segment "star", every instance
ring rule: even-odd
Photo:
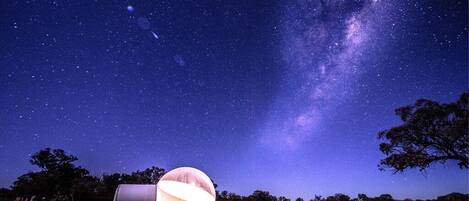
[[[132,11],[133,13],[135,9],[134,8],[132,5],[128,5],[127,7],[127,11],[132,13]]]

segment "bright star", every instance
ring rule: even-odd
[[[129,5],[128,7],[127,5],[127,9],[129,12],[133,12],[135,10],[133,6]]]

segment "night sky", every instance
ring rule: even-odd
[[[355,196],[359,193],[374,195],[389,193],[396,198],[431,198],[451,192],[468,192],[468,172],[459,169],[455,163],[437,164],[423,173],[413,170],[395,174],[390,171],[379,171],[377,165],[383,156],[378,147],[377,132],[399,124],[401,120],[393,114],[395,108],[412,103],[421,97],[444,102],[454,101],[467,88],[468,2],[463,0],[441,1],[395,1],[387,0],[353,1],[226,1],[169,1],[39,0],[19,1],[0,1],[0,186],[7,187],[20,175],[36,168],[29,164],[30,155],[44,147],[61,148],[79,157],[78,163],[95,174],[141,170],[154,165],[168,169],[190,165],[204,171],[219,185],[218,189],[246,195],[257,189],[267,190],[276,195],[310,198],[315,194],[328,195],[340,192]]]

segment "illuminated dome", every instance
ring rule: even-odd
[[[208,176],[201,171],[194,168],[188,167],[182,167],[173,170],[165,174],[160,180],[157,185],[157,201],[178,201],[182,200],[189,201],[215,201],[215,190],[213,184]]]

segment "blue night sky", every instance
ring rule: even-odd
[[[207,173],[218,185],[218,189],[246,195],[257,189],[269,191],[275,195],[310,198],[315,194],[328,195],[340,192],[355,196],[359,193],[374,195],[389,193],[396,198],[431,198],[451,192],[468,192],[468,171],[459,169],[454,163],[437,164],[423,173],[413,170],[397,174],[379,170],[377,165],[384,156],[378,149],[377,132],[401,123],[393,110],[423,97],[444,102],[454,101],[467,88],[468,2],[463,0],[443,1],[394,1],[389,0],[323,1],[174,1],[35,0],[23,1],[0,1],[0,186],[7,187],[20,175],[35,169],[29,162],[30,155],[44,147],[61,148],[79,157],[78,163],[95,174],[141,170],[154,165],[168,169],[183,166],[196,167]]]

